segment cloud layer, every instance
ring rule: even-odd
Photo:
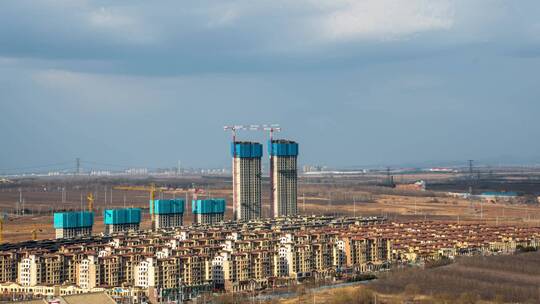
[[[8,149],[0,152],[0,169],[30,163],[47,163],[80,157],[97,160],[155,166],[175,164],[177,159],[194,166],[223,166],[228,164],[227,137],[220,129],[224,123],[282,123],[285,135],[302,142],[302,162],[336,165],[389,164],[419,163],[427,160],[498,159],[500,155],[514,155],[516,159],[529,159],[540,146],[530,139],[540,134],[533,126],[539,113],[540,23],[537,18],[540,6],[536,1],[374,0],[214,1],[179,2],[115,1],[20,0],[0,2],[0,109],[4,117],[0,122]],[[343,155],[335,159],[333,146]]]

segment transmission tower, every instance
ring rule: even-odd
[[[80,167],[80,158],[76,158],[76,175],[80,175],[81,172]]]

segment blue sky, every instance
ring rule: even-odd
[[[473,159],[486,163],[540,162],[540,128],[537,123],[540,113],[540,1],[321,0],[275,1],[80,1],[74,0],[0,1],[0,126],[1,130],[0,169],[13,168],[70,161],[76,157],[97,162],[155,167],[174,166],[178,160],[190,167],[216,167],[229,165],[228,136],[221,128],[226,124],[280,123],[284,129],[281,136],[297,140],[301,145],[301,163],[337,166],[392,165],[457,162]],[[261,133],[243,132],[242,139],[265,140]]]

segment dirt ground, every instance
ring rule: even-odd
[[[298,210],[300,214],[315,215],[326,214],[366,216],[377,215],[385,215],[392,220],[408,220],[421,219],[467,221],[486,221],[494,224],[515,223],[527,225],[540,225],[540,206],[532,205],[472,201],[444,196],[442,192],[411,192],[403,193],[382,187],[366,186],[360,183],[354,184],[354,179],[350,178],[339,182],[315,182],[311,180],[303,181],[299,184],[298,197]],[[0,187],[0,209],[4,214],[4,242],[22,241],[31,239],[33,230],[36,230],[38,239],[47,239],[54,238],[53,218],[52,213],[56,211],[87,209],[86,194],[93,191],[95,198],[94,206],[95,216],[94,234],[103,232],[103,210],[108,208],[135,207],[143,208],[142,229],[150,228],[150,218],[148,214],[149,192],[143,191],[111,190],[115,183],[98,184],[94,181],[87,183],[79,181],[64,185],[62,181],[45,182],[39,180],[19,186]],[[205,194],[200,194],[198,198],[211,197],[218,197],[227,199],[226,219],[232,219],[232,191],[226,182],[220,182],[205,184]],[[268,185],[263,183],[263,216],[270,216],[270,207]],[[185,191],[159,193],[160,198],[186,197]],[[186,204],[185,223],[190,224],[192,219],[190,204]],[[24,212],[15,212],[21,195],[24,202]],[[414,180],[419,177],[430,177],[413,175],[401,179]],[[193,197],[190,192],[187,198],[190,203]],[[442,179],[441,175],[433,175],[436,180]],[[18,209],[23,209],[22,203]],[[62,188],[66,189],[62,195]]]

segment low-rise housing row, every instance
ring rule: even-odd
[[[44,296],[51,293],[70,292],[76,293],[104,291],[113,297],[127,297],[134,303],[151,298],[172,300],[191,297],[205,291],[220,290],[239,292],[289,284],[305,280],[315,280],[374,271],[398,263],[418,262],[445,257],[452,258],[457,255],[511,253],[519,247],[539,247],[540,227],[495,226],[479,223],[460,224],[451,222],[388,222],[381,219],[374,221],[361,218],[331,218],[311,217],[296,219],[286,222],[253,222],[240,225],[194,226],[169,230],[121,233],[107,238],[96,238],[95,242],[68,243],[43,249],[12,246],[0,253],[0,293],[9,294],[15,292]]]

